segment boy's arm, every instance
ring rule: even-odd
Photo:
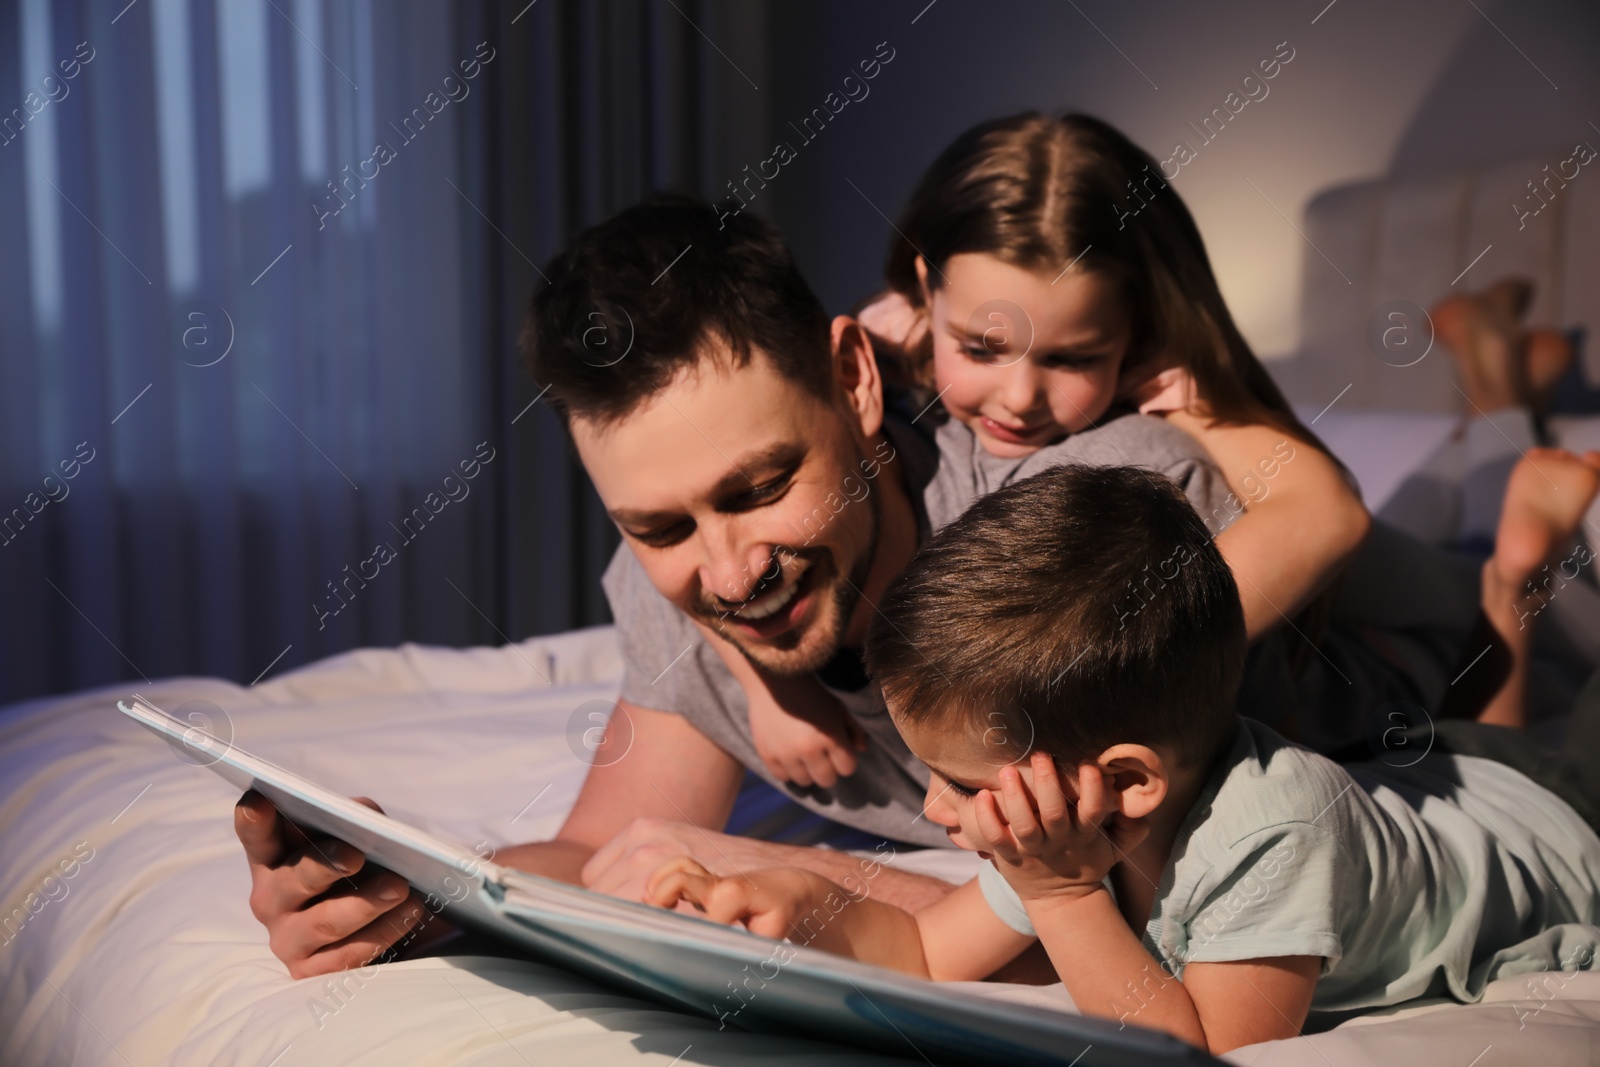
[[[1000,769],[1001,790],[980,789],[972,806],[972,825],[962,829],[994,856],[995,866],[1022,904],[1055,969],[1081,1012],[1160,1029],[1215,1053],[1255,1041],[1296,1035],[1307,1014],[1321,967],[1321,956],[1286,956],[1188,965],[1181,982],[1147,951],[1118,908],[1106,883],[1107,874],[1145,841],[1150,828],[1145,815],[1128,815],[1118,794],[1108,786],[1105,769],[1094,763],[1080,763],[1071,801],[1052,758],[1036,751],[1031,759],[1032,785],[1025,785],[1015,764]]]
[[[801,868],[773,868],[727,877],[716,877],[691,858],[683,855],[662,866],[652,878],[645,899],[656,906],[671,907],[687,899],[717,923],[743,922],[751,932],[937,981],[979,980],[988,976],[1032,944],[1034,939],[1017,933],[1001,922],[983,898],[975,879],[915,914],[871,898],[871,883],[848,878],[842,886]]]
[[[1267,425],[1220,425],[1187,409],[1166,413],[1167,420],[1194,438],[1206,449],[1226,477],[1230,489],[1247,510],[1215,539],[1238,581],[1249,638],[1253,641],[1305,607],[1361,544],[1370,526],[1370,515],[1336,463],[1319,449]]]
[[[649,879],[669,860],[687,853],[717,875],[733,875],[775,867],[799,867],[837,883],[851,885],[856,879],[871,880],[873,898],[915,912],[954,891],[949,882],[893,867],[887,862],[894,850],[862,860],[849,853],[825,848],[795,846],[724,834],[698,825],[649,817],[636,821],[595,852],[583,869],[583,885],[592,890],[632,900],[644,900]]]
[[[998,917],[983,896],[978,880],[974,878],[942,899],[918,911],[914,916],[927,975],[937,981],[969,981],[987,978],[1034,943],[1036,939],[1016,932]]]
[[[1297,1035],[1307,1015],[1321,966],[1321,957],[1303,956],[1269,958],[1223,963],[1194,963],[1185,968],[1183,981],[1174,978],[1144,948],[1116,907],[1109,891],[1099,888],[1084,895],[1026,901],[1027,912],[1069,994],[1081,1012],[1162,1030],[1216,1054],[1248,1044]]]

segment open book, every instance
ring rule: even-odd
[[[1078,1064],[1217,1063],[1202,1052],[1170,1036],[1101,1020],[988,998],[677,913],[613,898],[500,865],[355,802],[240,749],[137,698],[117,707],[168,742],[186,762],[208,767],[240,791],[256,789],[295,823],[328,833],[362,850],[372,861],[403,876],[450,920],[524,951],[529,958],[562,966],[610,985],[741,1029],[820,1037],[928,1063]]]

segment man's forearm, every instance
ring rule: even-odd
[[[576,885],[582,885],[581,871],[595,850],[578,842],[563,840],[553,840],[515,845],[497,851],[493,858],[495,862],[520,870]]]
[[[490,859],[501,865],[576,885],[582,885],[580,876],[583,866],[594,850],[577,842],[556,840],[520,844],[496,850]],[[419,958],[434,955],[495,954],[495,944],[456,926],[431,907],[412,934],[396,944],[379,962]]]

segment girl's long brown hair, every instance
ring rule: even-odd
[[[1222,424],[1267,424],[1336,458],[1300,420],[1239,331],[1221,295],[1199,231],[1181,198],[1167,183],[1156,160],[1107,123],[1079,113],[1056,118],[1032,111],[981,123],[958,136],[928,168],[906,208],[884,266],[887,284],[919,308],[924,302],[915,259],[921,255],[929,265],[929,285],[937,288],[944,265],[958,253],[986,254],[1023,269],[1055,275],[1072,264],[1107,277],[1119,287],[1131,330],[1123,374],[1172,364],[1190,372],[1206,415]],[[1316,648],[1337,592],[1335,582],[1298,613],[1297,640],[1286,646],[1291,671],[1298,675]],[[890,356],[904,363],[898,373],[930,385],[932,324],[915,351]]]
[[[1217,286],[1199,231],[1178,193],[1167,184],[1157,161],[1108,124],[1080,113],[1057,118],[1034,111],[980,123],[957,137],[928,168],[906,208],[885,264],[886,283],[918,307],[924,302],[914,260],[921,254],[930,266],[929,285],[937,286],[947,260],[961,253],[987,254],[1029,271],[1057,273],[1073,263],[1114,280],[1120,287],[1132,331],[1123,374],[1162,362],[1186,368],[1210,417],[1224,424],[1266,423],[1326,450],[1297,416],[1238,330]],[[914,366],[920,354],[907,354]]]

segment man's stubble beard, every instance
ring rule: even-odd
[[[779,677],[792,677],[817,671],[827,664],[840,649],[854,613],[864,596],[863,592],[874,563],[881,524],[881,507],[876,493],[870,492],[865,499],[869,506],[869,526],[865,551],[859,555],[848,578],[842,581],[836,578],[833,592],[834,620],[826,641],[804,652],[794,649],[778,653],[777,660],[770,660],[750,648],[718,620],[717,629],[750,663],[760,670]],[[768,646],[759,652],[769,655],[776,650]],[[829,558],[838,559],[830,550]]]

